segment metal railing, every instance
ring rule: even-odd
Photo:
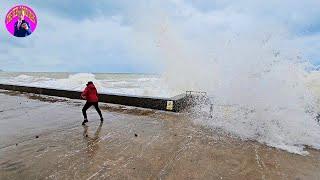
[[[186,91],[186,96],[199,95],[203,96],[207,96],[207,92],[201,91]]]

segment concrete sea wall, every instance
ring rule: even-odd
[[[147,96],[133,96],[118,94],[108,94],[101,93],[99,96],[99,102],[109,103],[122,105],[139,107],[160,110],[176,112],[179,112],[186,108],[189,101],[187,95],[183,94],[170,98],[149,97]],[[34,87],[23,86],[15,85],[4,84],[0,84],[0,89],[7,90],[23,92],[30,93],[68,98],[73,99],[80,99],[81,92],[79,91],[66,90],[46,88]]]

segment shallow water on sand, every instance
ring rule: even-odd
[[[320,152],[315,150],[307,150],[311,153],[307,156],[293,154],[250,141],[241,141],[220,132],[195,125],[192,120],[182,114],[175,114],[143,109],[114,106],[102,104],[103,113],[106,121],[101,125],[98,116],[93,110],[88,111],[89,121],[87,128],[80,125],[82,118],[80,112],[83,102],[79,101],[61,99],[57,101],[44,98],[40,101],[34,98],[30,99],[29,95],[0,94],[1,103],[0,108],[1,147],[0,152],[0,179],[304,179],[320,179]]]

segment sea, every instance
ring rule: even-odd
[[[139,96],[166,97],[165,98],[171,97],[184,92],[171,89],[167,86],[164,79],[160,75],[154,74],[141,74],[119,73],[78,73],[56,72],[0,72],[0,83],[18,85],[59,89],[68,90],[74,90],[81,91],[85,89],[87,81],[93,81],[99,93],[106,93],[121,94]]]

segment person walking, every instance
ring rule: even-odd
[[[86,111],[93,105],[98,113],[100,117],[101,122],[103,122],[103,118],[100,108],[99,110],[98,101],[98,94],[96,88],[93,83],[94,82],[90,81],[85,85],[87,86],[83,92],[82,91],[81,97],[87,101],[82,110],[82,111],[84,118],[84,122],[83,120],[82,125],[85,125],[88,121]]]

